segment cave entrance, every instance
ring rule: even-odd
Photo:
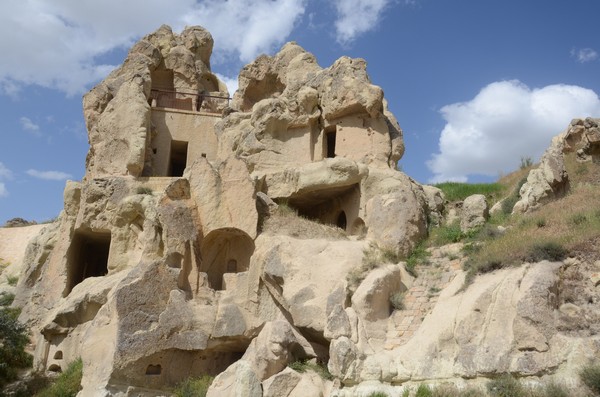
[[[325,132],[325,150],[324,150],[326,159],[327,158],[334,158],[335,156],[336,142],[336,130],[334,125],[333,128],[328,128]]]
[[[154,70],[151,74],[151,88],[154,90],[160,90],[173,91],[175,90],[174,85],[174,74],[173,70],[169,69],[165,69],[161,70]]]
[[[286,203],[289,207],[293,209],[301,216],[314,221],[324,224],[338,227],[344,231],[348,231],[358,217],[360,206],[360,188],[358,184],[353,185],[336,187],[309,192],[293,197],[287,198]]]
[[[227,288],[224,282],[224,275],[228,273],[238,273],[247,271],[249,266],[250,260],[255,248],[253,239],[241,230],[233,228],[224,228],[212,231],[203,239],[201,251],[203,258],[202,265],[200,271],[205,272],[207,275],[210,287],[215,290],[222,290]]]
[[[188,150],[188,142],[184,141],[176,141],[171,141],[170,163],[169,170],[170,168],[169,176],[179,177],[183,176],[184,171],[186,167],[187,162]]]
[[[338,216],[336,224],[336,226],[344,230],[346,230],[347,224],[347,220],[346,215],[344,211],[341,211]]]
[[[77,230],[74,234],[72,241],[67,254],[67,283],[65,292],[63,296],[68,295],[74,287],[89,277],[97,277],[106,275],[108,272],[108,261],[110,249],[111,237],[110,231]]]

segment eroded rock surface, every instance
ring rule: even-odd
[[[600,165],[600,134],[599,119],[588,118],[584,119],[574,119],[567,129],[553,139],[551,144],[544,154],[538,167],[530,171],[526,182],[520,190],[520,199],[514,206],[513,213],[522,213],[534,210],[550,200],[564,196],[570,190],[569,176],[566,171],[564,157],[566,153],[575,152],[579,161],[590,161]]]
[[[83,98],[90,144],[84,180],[66,183],[62,215],[30,242],[23,260],[15,302],[32,331],[35,370],[59,372],[80,356],[84,364],[81,396],[161,396],[188,376],[215,375],[210,396],[340,396],[363,390],[397,391],[396,385],[417,380],[482,377],[508,371],[525,376],[538,376],[552,372],[571,374],[580,354],[597,354],[590,321],[574,331],[567,320],[584,313],[593,319],[596,311],[580,302],[559,302],[563,263],[542,263],[498,272],[482,278],[465,291],[458,292],[463,277],[459,259],[445,261],[442,256],[460,256],[460,246],[432,256],[440,273],[413,279],[402,261],[427,234],[429,223],[440,224],[446,208],[440,189],[422,186],[395,168],[404,151],[401,127],[387,108],[382,89],[370,83],[364,60],[344,57],[323,69],[312,55],[293,42],[273,56],[262,56],[241,70],[238,90],[230,102],[226,88],[209,69],[213,40],[205,29],[191,26],[178,35],[165,25],[133,46],[124,64]],[[597,122],[574,123],[571,141],[582,142],[582,155],[595,156]],[[487,204],[477,197],[463,204],[468,210],[468,228],[475,227],[486,217]],[[286,366],[301,359],[329,368],[337,380],[322,379],[313,370],[301,373]],[[365,265],[366,249],[386,253],[384,263]],[[548,156],[545,179],[560,178],[561,166]],[[272,227],[279,212],[290,227]]]

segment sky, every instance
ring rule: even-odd
[[[521,157],[538,161],[553,137],[565,129],[573,117],[600,117],[600,31],[591,16],[600,14],[600,0],[154,0],[4,0],[0,21],[0,225],[15,216],[39,222],[57,217],[63,206],[62,193],[66,180],[79,180],[83,177],[88,144],[82,109],[82,96],[123,61],[131,44],[166,23],[179,33],[186,25],[202,25],[212,33],[215,43],[210,66],[234,91],[240,69],[260,54],[274,55],[286,41],[295,41],[315,55],[321,67],[328,67],[341,55],[366,59],[371,82],[382,87],[390,107],[404,131],[406,151],[398,166],[421,184],[448,181],[488,182],[519,167]]]

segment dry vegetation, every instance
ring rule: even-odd
[[[410,388],[406,388],[401,395],[403,397],[586,397],[597,396],[600,389],[600,370],[598,366],[590,365],[583,368],[579,375],[582,385],[576,388],[566,386],[562,384],[551,382],[535,386],[527,386],[517,378],[509,374],[504,374],[490,380],[482,387],[473,386],[461,389],[451,384],[445,384],[433,386],[423,384]],[[389,395],[384,392],[374,392],[368,397],[386,397]]]
[[[347,239],[347,235],[345,231],[333,225],[325,225],[298,215],[297,211],[282,202],[275,212],[265,219],[261,227],[262,232],[269,234],[270,233],[289,236],[302,239],[325,239],[332,240]]]
[[[393,263],[398,263],[401,259],[399,255],[392,249],[377,246],[375,243],[371,243],[363,252],[363,256],[361,266],[352,270],[347,274],[348,288],[352,294],[360,284],[366,277],[370,271],[383,265]]]
[[[471,249],[466,267],[472,277],[476,273],[488,271],[498,268],[546,259],[551,260],[559,260],[578,251],[586,251],[600,255],[593,242],[600,236],[600,201],[599,188],[600,166],[590,163],[579,163],[567,155],[567,170],[571,178],[571,191],[564,197],[549,203],[530,214],[514,215],[509,218],[491,219],[490,223],[479,232],[467,247]],[[494,232],[498,223],[504,223],[508,230],[502,234]],[[511,175],[511,184],[521,175]]]
[[[570,178],[571,190],[566,196],[546,204],[536,211],[525,215],[510,215],[510,211],[518,198],[518,192],[532,166],[524,167],[508,175],[502,177],[494,184],[480,184],[461,187],[462,193],[452,192],[452,196],[462,197],[466,194],[482,193],[487,195],[491,205],[500,198],[497,193],[505,194],[503,211],[494,215],[486,225],[477,231],[466,233],[461,232],[458,224],[446,225],[432,230],[427,243],[430,247],[461,241],[465,242],[465,252],[468,257],[464,267],[468,272],[467,282],[471,281],[475,274],[494,270],[499,268],[544,260],[560,260],[568,256],[585,256],[589,259],[600,259],[600,254],[597,243],[600,238],[600,165],[589,162],[581,163],[576,160],[574,154],[565,155],[565,164]],[[505,233],[499,230],[498,225],[506,228]]]

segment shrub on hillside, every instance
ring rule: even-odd
[[[390,296],[390,303],[392,307],[396,310],[403,310],[405,309],[404,296],[404,292],[396,292]]]
[[[424,243],[419,243],[413,250],[409,256],[406,260],[406,271],[414,277],[418,277],[415,269],[417,265],[425,264],[429,263],[428,257],[431,255],[429,251],[428,252]]]
[[[14,300],[15,296],[14,294],[10,293],[2,292],[4,293],[0,293],[0,306],[2,307],[6,307],[11,305]]]
[[[585,385],[593,392],[597,395],[600,395],[600,364],[593,364],[585,367],[581,370],[579,374],[580,378]]]
[[[505,374],[497,378],[492,380],[488,382],[487,387],[488,391],[491,396],[498,397],[518,397],[524,395],[524,389],[520,382],[511,375],[509,374]]]
[[[526,177],[520,180],[516,187],[513,191],[510,196],[507,197],[503,200],[501,205],[502,213],[507,215],[511,214],[515,204],[519,201],[520,197],[520,191],[523,185],[528,181]]]
[[[312,371],[319,375],[322,379],[327,380],[333,380],[333,375],[329,371],[325,365],[320,365],[316,363],[306,360],[299,360],[289,364],[289,367],[299,373],[304,373],[308,371]]]
[[[568,251],[559,244],[554,242],[547,242],[533,245],[530,249],[528,254],[524,259],[530,262],[538,262],[543,260],[556,261],[561,261],[567,257]]]
[[[136,190],[136,194],[149,195],[153,195],[153,191],[151,188],[145,187],[138,187]]]
[[[205,397],[211,384],[213,383],[214,377],[207,375],[200,377],[194,377],[188,378],[178,384],[172,394],[176,397]]]
[[[482,194],[489,197],[501,196],[505,188],[500,183],[471,183],[449,182],[442,183],[436,184],[434,186],[442,190],[446,199],[451,202],[464,200],[465,198],[474,194]]]
[[[433,397],[433,392],[429,386],[425,384],[420,384],[416,391],[415,396],[416,397]]]
[[[60,374],[50,386],[37,393],[34,397],[75,397],[81,389],[82,371],[83,367],[82,360],[78,359],[70,364],[64,372]]]
[[[18,369],[30,367],[32,363],[32,356],[25,352],[25,347],[29,341],[27,328],[17,320],[20,311],[14,309],[2,308],[0,311],[0,387],[16,378]]]

